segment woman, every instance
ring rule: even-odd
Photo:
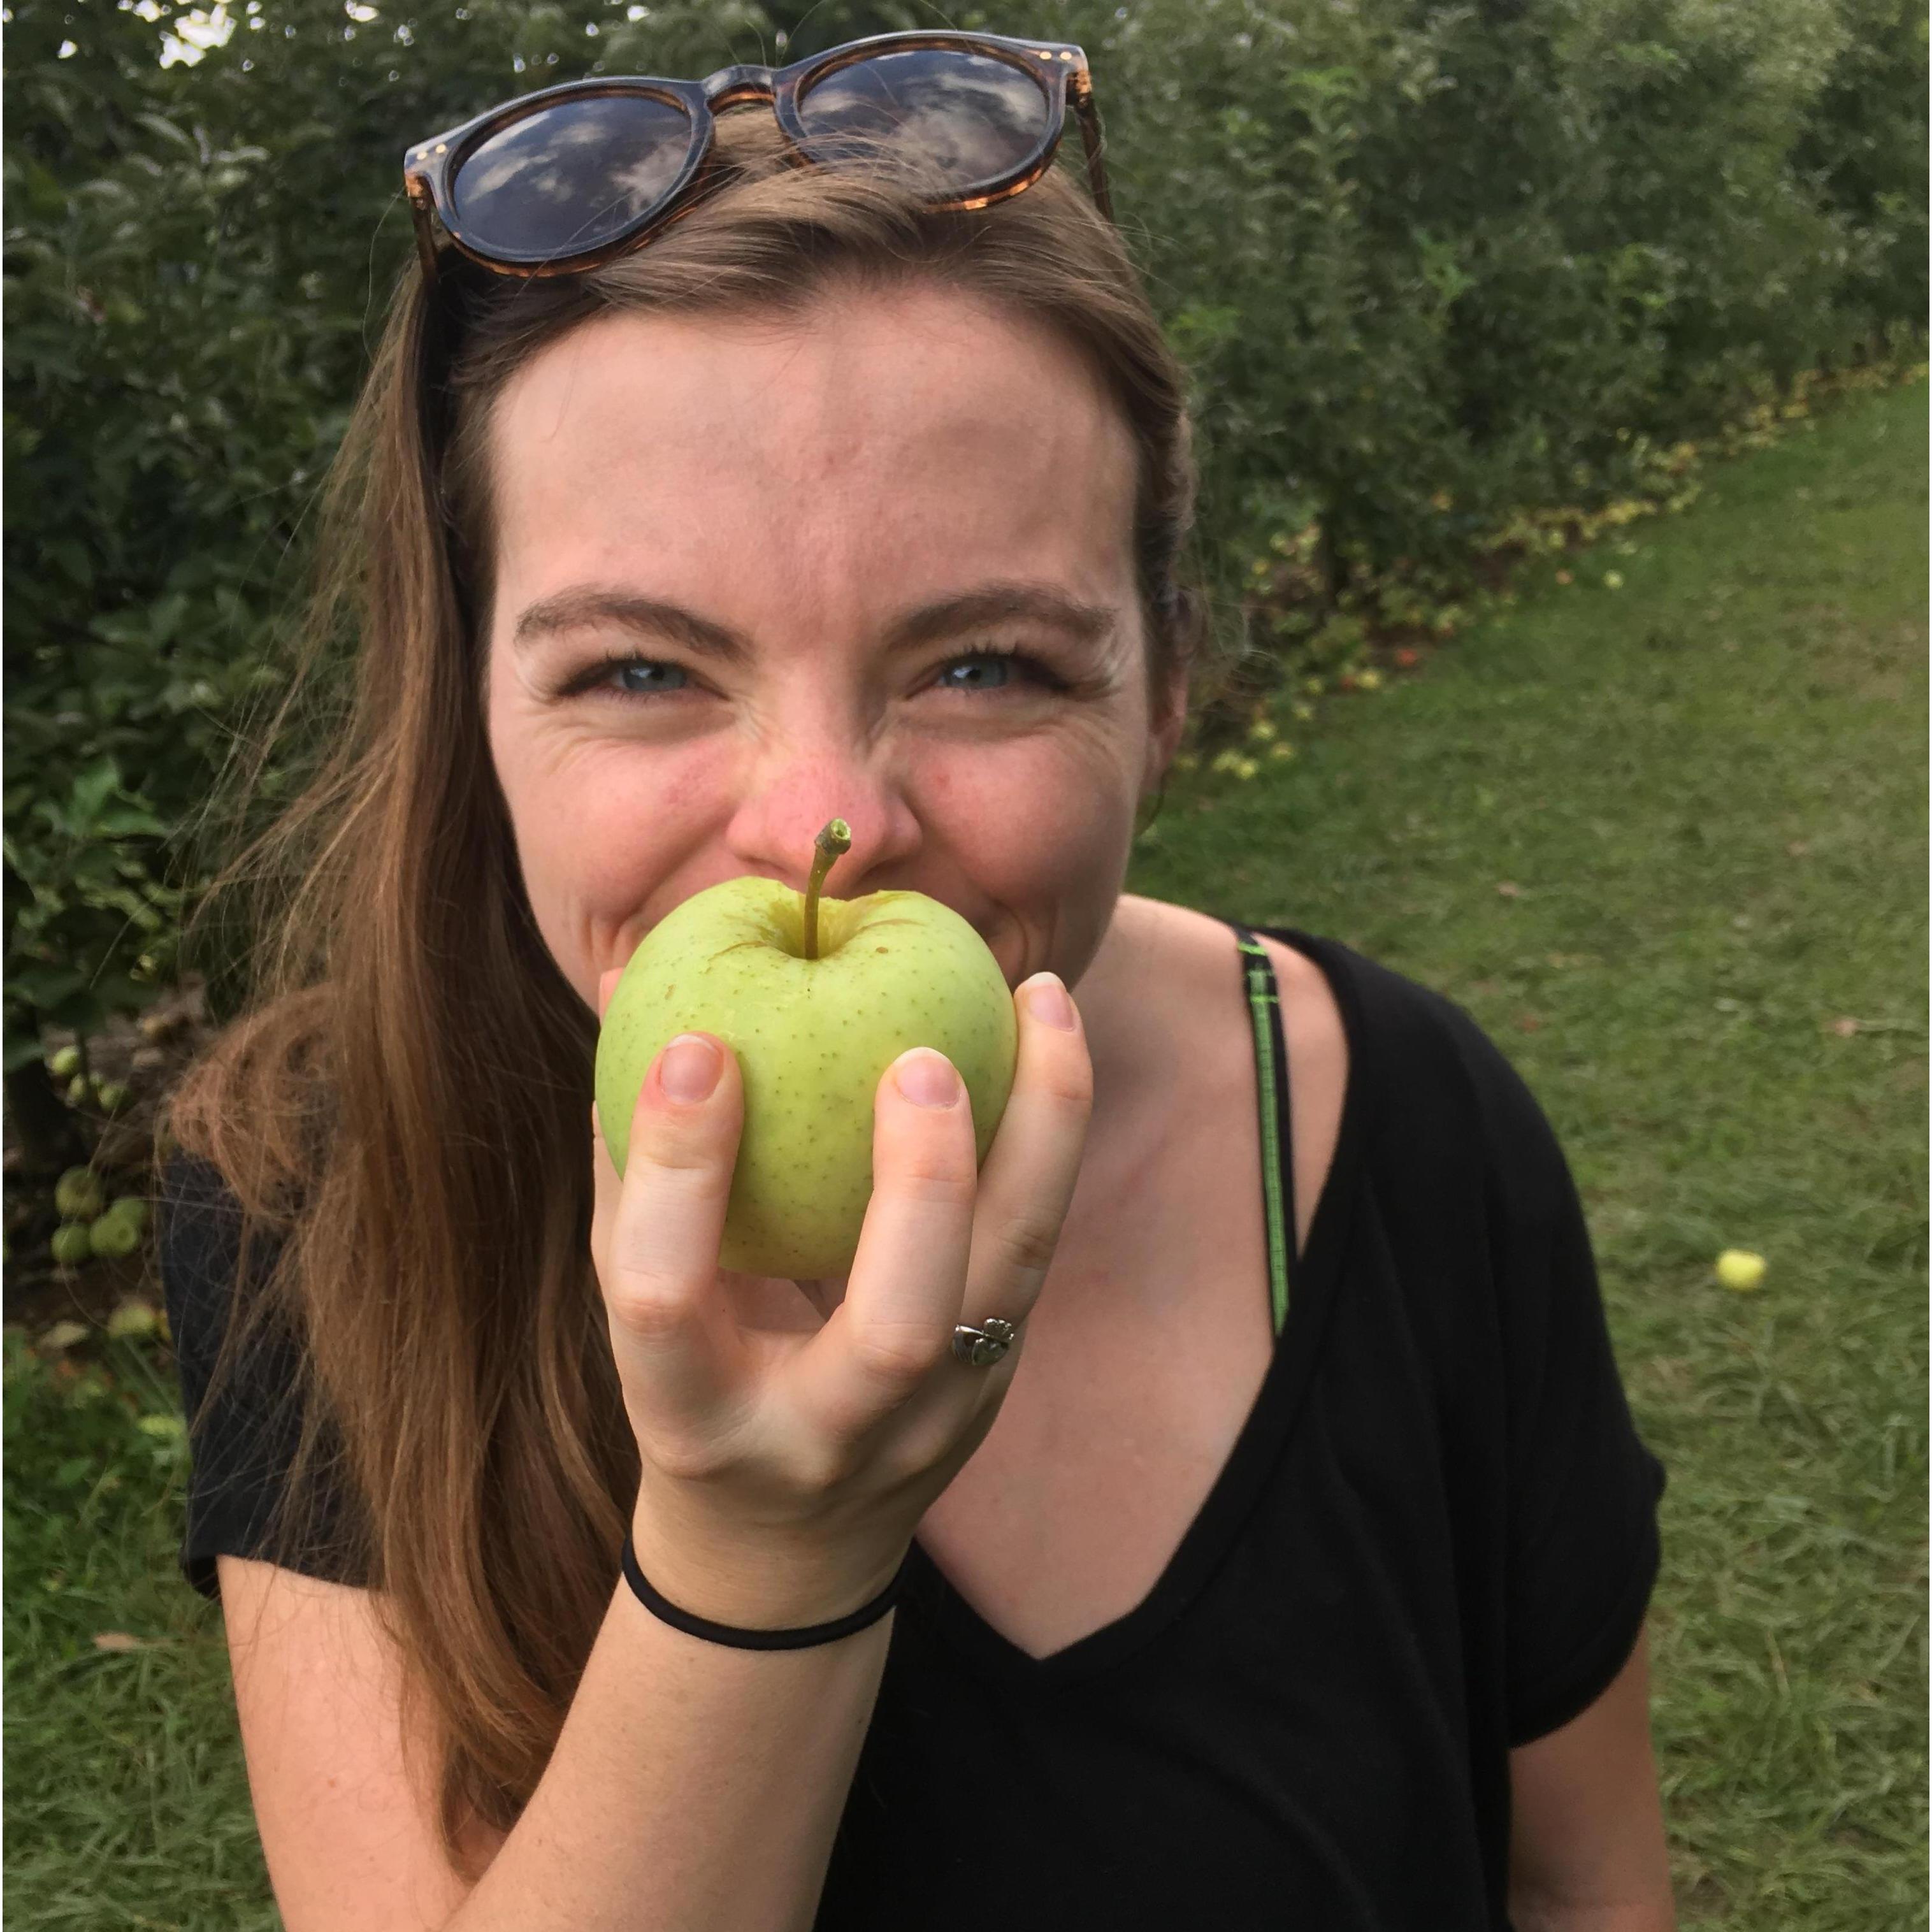
[[[162,1259],[196,1450],[184,1568],[223,1608],[268,1867],[290,1927],[1351,1927],[1658,1928],[1672,1924],[1642,1645],[1662,1472],[1633,1432],[1608,1344],[1580,1208],[1547,1121],[1496,1048],[1450,1002],[1336,943],[1120,894],[1136,810],[1160,785],[1201,664],[1195,603],[1177,579],[1192,490],[1181,380],[1108,217],[1083,56],[1051,44],[914,34],[704,83],[555,90],[409,152],[422,238],[337,472],[318,643],[354,627],[351,691],[319,775],[240,875],[290,878],[253,1005],[178,1095]],[[921,890],[971,921],[1014,987],[1020,1043],[1013,1096],[977,1174],[970,1108],[941,1055],[916,1050],[880,1078],[865,1241],[847,1278],[796,1282],[719,1271],[718,1240],[744,1104],[735,1054],[704,1034],[666,1050],[641,1094],[621,1184],[589,1120],[596,1016],[637,941],[692,893],[745,873],[804,884],[818,829],[841,815],[854,833],[834,890]],[[1046,170],[1069,98],[1082,114],[1096,200]],[[700,160],[705,104],[748,103]]]

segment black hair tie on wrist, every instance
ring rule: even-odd
[[[728,1646],[751,1649],[785,1649],[808,1647],[837,1640],[875,1622],[893,1607],[902,1588],[910,1557],[910,1549],[886,1587],[869,1602],[845,1616],[818,1624],[786,1630],[755,1630],[729,1626],[693,1615],[673,1605],[648,1582],[638,1564],[630,1534],[627,1532],[622,1548],[622,1573],[635,1595],[661,1620],[694,1636]]]

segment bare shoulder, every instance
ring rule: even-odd
[[[1336,1151],[1349,1072],[1349,1052],[1345,1022],[1327,975],[1313,959],[1281,940],[1259,934],[1276,974],[1289,1070],[1291,1139],[1294,1155],[1298,1246],[1304,1244]],[[1186,907],[1145,898],[1122,896],[1132,916],[1172,946],[1174,969],[1192,983],[1203,1009],[1214,1010],[1217,985],[1226,991],[1222,1006],[1230,1012],[1238,1010],[1240,982],[1234,936],[1224,920]]]
[[[1346,1074],[1347,1042],[1344,1022],[1328,976],[1314,959],[1267,934],[1258,934],[1275,970],[1293,1069],[1320,1084],[1337,1070]],[[1206,988],[1217,980],[1238,984],[1232,934],[1226,921],[1195,909],[1137,895],[1121,895],[1120,909],[1144,934],[1157,934],[1169,949],[1173,965]]]

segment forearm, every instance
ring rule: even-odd
[[[658,1620],[620,1580],[544,1777],[481,1882],[444,1930],[449,1932],[806,1932],[814,1918],[826,1868],[883,1672],[893,1616],[833,1642],[790,1652],[737,1649],[690,1636]]]
[[[1648,1642],[1641,1629],[1624,1666],[1593,1703],[1559,1730],[1512,1750],[1510,1916],[1514,1932],[1673,1932],[1676,1924],[1666,1833],[1650,1733]]]
[[[1667,1892],[1648,1901],[1596,1903],[1528,1899],[1513,1893],[1509,1903],[1509,1922],[1513,1932],[1675,1932],[1677,1923],[1672,1900]]]

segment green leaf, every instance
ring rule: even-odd
[[[9,994],[24,999],[41,1012],[51,1012],[60,1003],[86,986],[86,975],[74,968],[17,962],[9,969]]]
[[[191,136],[159,113],[141,112],[134,117],[137,122],[196,159],[199,159],[199,152]]]
[[[66,816],[71,828],[80,834],[93,826],[102,806],[118,785],[121,778],[116,762],[110,754],[95,759],[74,778],[70,788]]]
[[[166,836],[169,828],[152,812],[139,805],[112,805],[103,810],[94,821],[97,831],[109,836]]]
[[[44,1048],[38,1032],[26,1033],[8,1030],[4,1036],[4,1070],[10,1073],[42,1058]]]

